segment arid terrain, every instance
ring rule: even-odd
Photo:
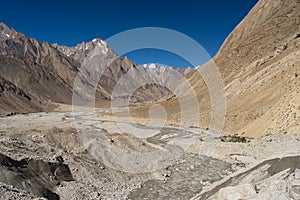
[[[282,157],[296,156],[289,166],[284,166],[286,175],[282,177],[276,174],[284,170],[276,167],[277,171],[266,176],[274,177],[267,182],[271,184],[275,181],[280,181],[288,176],[293,176],[292,171],[299,167],[300,138],[299,134],[273,135],[266,136],[259,139],[248,139],[244,141],[240,139],[217,137],[211,139],[209,131],[205,131],[198,128],[185,128],[178,132],[179,128],[169,127],[164,128],[136,125],[144,130],[155,129],[160,130],[158,134],[146,140],[142,140],[131,135],[125,134],[115,125],[115,121],[104,119],[93,120],[88,115],[82,114],[83,122],[89,123],[88,127],[92,128],[96,127],[103,132],[108,141],[130,152],[146,152],[154,150],[154,145],[172,144],[173,142],[187,150],[181,157],[171,162],[167,167],[153,172],[143,173],[130,173],[121,171],[108,167],[92,156],[83,145],[74,126],[73,114],[69,112],[50,112],[6,117],[1,119],[1,125],[0,150],[13,160],[30,159],[22,162],[31,167],[36,166],[33,171],[28,171],[11,160],[9,164],[1,158],[1,180],[4,184],[1,189],[1,199],[18,198],[29,199],[33,197],[43,196],[52,199],[56,199],[45,193],[45,189],[52,191],[62,199],[161,199],[169,198],[176,199],[188,199],[197,195],[202,196],[201,191],[216,191],[217,186],[230,177],[240,176],[241,170],[250,173],[259,174],[256,165],[265,166],[264,160],[280,158],[276,161],[271,161],[275,167]],[[68,168],[59,173],[55,170],[47,172],[43,163],[51,163],[59,166],[60,162]],[[263,192],[268,194],[276,191],[281,195],[285,194],[281,190],[277,191],[274,188]],[[203,151],[207,144],[214,146],[207,151]],[[256,180],[253,184],[261,185],[260,181]],[[13,185],[17,188],[7,187],[5,184]],[[285,187],[294,187],[291,182]],[[36,184],[44,186],[39,189]],[[232,181],[225,185],[233,185]],[[48,123],[53,125],[50,129]]]
[[[54,199],[72,200],[81,199],[176,199],[180,200],[191,199],[232,200],[249,199],[300,199],[300,0],[260,0],[227,38],[214,58],[203,65],[195,68],[180,69],[153,64],[141,66],[132,62],[126,57],[120,57],[104,40],[96,39],[70,47],[45,42],[41,43],[18,32],[0,22],[0,199]],[[126,91],[131,91],[130,85],[141,85],[129,95]],[[120,84],[122,91],[116,94],[115,90]],[[90,101],[93,92],[96,101]],[[122,101],[129,103],[124,107]]]
[[[274,1],[259,1],[256,5],[245,18],[233,31],[227,38],[217,54],[213,59],[213,63],[217,66],[223,80],[224,84],[227,105],[226,110],[226,120],[224,126],[223,133],[228,134],[240,134],[250,137],[257,137],[268,134],[289,133],[296,133],[300,131],[299,106],[300,93],[299,89],[300,83],[299,73],[300,68],[299,51],[300,41],[299,32],[300,8],[299,1],[286,1],[276,0]],[[210,90],[207,86],[209,80],[205,80],[205,68],[208,68],[212,64],[208,63],[197,70],[187,74],[187,79],[195,89],[199,104],[201,117],[199,122],[190,123],[189,125],[205,128],[210,127],[211,112],[212,106],[211,101],[212,95]],[[169,124],[181,124],[180,116],[182,113],[177,99],[173,97],[159,103],[166,108]],[[132,110],[133,116],[146,118],[150,106],[139,107]],[[213,83],[218,81],[211,80]]]

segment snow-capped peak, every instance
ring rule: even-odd
[[[163,72],[167,70],[168,71],[170,71],[175,70],[184,75],[194,70],[195,69],[191,67],[183,68],[179,68],[168,66],[163,65],[154,63],[147,63],[149,64],[144,64],[142,65],[146,70],[150,71]]]
[[[83,42],[72,47],[65,46],[61,46],[57,44],[53,44],[52,46],[54,47],[65,55],[74,59],[82,63],[84,59],[87,55],[91,53],[99,55],[103,57],[112,58],[110,57],[116,56],[116,54],[109,46],[105,41],[98,38],[95,38],[88,42]]]
[[[152,63],[148,65],[148,68],[153,69],[157,68],[159,66],[153,63]]]
[[[92,42],[95,46],[95,44],[101,49],[102,53],[106,54],[108,51],[108,46],[106,42],[98,38],[96,38],[92,40]],[[88,43],[86,43],[86,47],[85,48],[86,50],[90,49],[90,44]]]

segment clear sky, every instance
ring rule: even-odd
[[[16,30],[23,33],[29,37],[33,37],[42,42],[58,43],[62,45],[73,46],[83,41],[88,41],[97,38],[106,39],[113,35],[126,30],[141,27],[160,27],[172,29],[185,34],[192,38],[201,44],[211,56],[214,56],[224,40],[233,29],[246,15],[257,2],[257,0],[184,0],[180,1],[156,0],[109,0],[105,1],[99,0],[72,0],[28,0],[26,1],[9,0],[1,2],[0,20]],[[145,49],[132,52],[126,55],[133,61],[140,64],[153,62],[180,67],[185,67],[190,64],[183,59],[169,52],[150,49]]]

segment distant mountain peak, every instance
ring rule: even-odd
[[[161,65],[163,64],[151,63],[147,63],[142,65],[146,70],[151,71],[160,71],[171,70],[175,70],[184,75],[194,70],[194,69],[190,67],[184,68],[179,68],[171,66]]]
[[[99,38],[96,38],[88,42],[83,42],[72,47],[61,45],[56,44],[58,43],[52,44],[52,46],[65,55],[72,58],[81,63],[82,63],[86,55],[92,51],[96,48],[100,48],[101,55],[100,56],[108,57],[115,56],[116,54],[108,45],[105,41]]]

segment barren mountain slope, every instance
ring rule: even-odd
[[[251,11],[248,15],[229,36],[214,59],[225,81],[228,105],[227,111],[226,132],[242,134],[255,137],[267,134],[280,133],[294,133],[300,131],[300,118],[299,102],[300,96],[299,92],[300,80],[298,75],[300,72],[300,53],[299,49],[300,43],[300,0],[261,0]]]
[[[66,57],[54,48],[49,43],[40,43],[34,39],[28,38],[22,34],[21,34],[1,23],[0,26],[0,73],[1,79],[8,83],[5,87],[5,92],[1,93],[1,114],[4,114],[8,112],[29,112],[42,110],[47,103],[50,102],[71,103],[71,98],[73,81],[79,65],[74,61]]]
[[[299,77],[300,69],[300,53],[299,49],[300,43],[300,0],[260,0],[244,19],[233,31],[228,37],[213,60],[217,66],[219,70],[225,85],[227,104],[226,120],[225,122],[224,133],[237,134],[242,134],[246,136],[255,137],[271,133],[294,133],[300,131],[300,114],[299,101],[300,97],[299,93],[300,83]],[[192,85],[198,97],[201,118],[199,123],[185,124],[196,126],[209,127],[211,104],[210,94],[202,77],[198,72],[201,67],[197,71],[187,74],[186,78]],[[161,103],[165,107],[168,114],[168,122],[172,124],[179,124],[181,114],[178,102],[175,98],[171,98]],[[132,111],[133,115],[137,117],[141,116],[146,117],[149,107],[136,108]]]
[[[2,78],[0,78],[0,93],[1,91],[0,100],[1,101],[0,108],[0,115],[1,115],[5,114],[10,115],[16,112],[21,113],[25,111],[30,112],[39,111],[37,110],[42,110],[40,103],[41,102],[36,102],[36,100],[29,97],[26,93],[9,81]]]

